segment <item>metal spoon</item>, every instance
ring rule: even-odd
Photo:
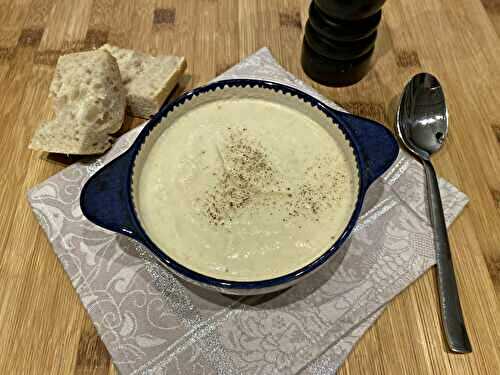
[[[468,353],[472,351],[464,323],[454,272],[440,194],[436,175],[430,160],[431,155],[439,150],[443,145],[448,129],[448,114],[443,91],[441,85],[433,75],[426,73],[421,73],[414,76],[405,87],[397,113],[396,123],[398,134],[405,146],[420,159],[425,169],[427,188],[427,194],[431,219],[434,231],[440,302],[443,322],[445,333],[450,351],[457,353]]]

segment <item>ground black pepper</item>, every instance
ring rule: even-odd
[[[259,143],[241,133],[247,129],[243,127],[241,131],[236,130],[229,132],[228,141],[218,153],[225,167],[223,172],[207,196],[205,204],[205,211],[211,223],[215,225],[223,225],[225,219],[231,220],[238,210],[245,206],[266,187],[275,183],[275,172],[264,150]]]
[[[343,172],[327,167],[335,165],[335,161],[327,157],[317,160],[305,169],[305,176],[295,184],[289,185],[291,181],[283,181],[279,170],[272,162],[264,147],[250,136],[251,132],[247,128],[227,127],[228,132],[224,143],[218,151],[219,157],[223,165],[223,172],[218,176],[214,171],[213,176],[217,177],[216,183],[206,192],[204,203],[204,211],[210,223],[223,226],[225,222],[231,222],[241,209],[250,205],[255,209],[273,207],[269,215],[278,214],[284,223],[296,217],[306,217],[314,221],[319,221],[320,214],[323,210],[332,208],[334,202],[340,199],[337,187],[344,184],[346,176]]]

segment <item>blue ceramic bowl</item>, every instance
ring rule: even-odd
[[[360,213],[366,191],[372,182],[386,171],[395,160],[398,154],[399,148],[394,136],[383,126],[373,121],[334,110],[315,98],[299,90],[282,84],[259,80],[238,79],[215,82],[187,93],[165,107],[151,119],[128,150],[105,166],[89,179],[82,191],[80,201],[83,214],[92,222],[104,228],[126,235],[143,244],[154,254],[164,266],[182,278],[199,285],[225,293],[243,295],[260,294],[276,291],[291,286],[319,269],[334,255],[350,234],[355,225]],[[141,224],[133,200],[134,171],[137,159],[144,151],[148,143],[154,143],[154,139],[163,131],[162,127],[169,125],[169,115],[175,118],[174,111],[188,111],[198,102],[228,98],[237,95],[241,97],[254,97],[258,94],[267,100],[287,102],[295,108],[302,107],[305,113],[321,116],[328,123],[323,125],[341,131],[353,152],[357,164],[359,181],[357,200],[351,217],[343,232],[331,247],[309,264],[291,273],[267,280],[253,281],[236,281],[217,279],[196,272],[170,258],[167,249],[161,249],[151,240]]]

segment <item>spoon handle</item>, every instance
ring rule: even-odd
[[[431,221],[434,231],[439,292],[443,323],[448,345],[451,351],[457,353],[468,353],[472,352],[471,346],[464,323],[453,266],[445,221],[437,179],[434,168],[429,160],[422,159],[426,176],[428,199]]]

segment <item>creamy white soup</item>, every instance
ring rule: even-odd
[[[145,158],[138,182],[136,194],[137,207],[144,229],[159,248],[176,261],[202,274],[221,279],[240,281],[253,281],[277,277],[299,269],[317,258],[329,248],[344,230],[353,212],[357,191],[357,174],[352,153],[345,145],[345,139],[335,139],[321,126],[299,111],[287,106],[257,99],[234,99],[203,104],[177,118],[158,138]]]

